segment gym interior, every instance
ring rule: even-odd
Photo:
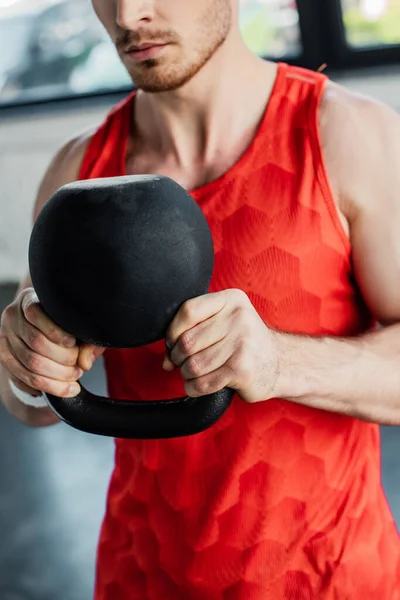
[[[13,301],[19,281],[25,276],[34,198],[41,178],[53,154],[72,135],[100,123],[110,108],[131,92],[132,85],[108,38],[94,17],[89,0],[0,0],[0,312]],[[64,424],[42,429],[29,428],[19,423],[0,407],[0,600],[88,600],[93,594],[96,546],[105,507],[107,488],[114,460],[114,444],[111,438],[85,434]],[[376,98],[400,111],[400,0],[252,0],[241,0],[240,6],[243,34],[248,45],[262,57],[326,72],[332,79],[353,90]],[[396,522],[400,526],[400,435],[397,427],[381,427],[383,484]],[[100,358],[83,380],[90,391],[106,396],[105,374]]]

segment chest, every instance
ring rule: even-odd
[[[125,161],[125,172],[129,175],[147,174],[151,173],[166,176],[172,179],[187,190],[196,190],[219,180],[227,174],[236,164],[245,151],[250,140],[246,138],[237,140],[229,146],[217,149],[207,158],[203,160],[191,160],[186,164],[178,164],[175,156],[163,155],[161,160],[160,155],[141,148],[132,139],[128,139]]]
[[[246,293],[261,316],[269,324],[282,330],[314,334],[334,329],[339,331],[352,322],[359,307],[357,292],[352,280],[350,261],[323,197],[317,186],[308,188],[300,177],[295,181],[267,166],[262,170],[237,180],[227,181],[219,190],[215,189],[197,199],[206,216],[213,236],[215,257],[214,271],[210,292],[237,287]]]

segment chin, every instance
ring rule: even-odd
[[[136,88],[145,92],[152,93],[160,93],[174,91],[184,86],[191,78],[181,78],[151,77],[132,77],[134,83]]]
[[[160,82],[143,82],[137,83],[134,81],[135,86],[137,89],[147,93],[162,93],[175,91],[181,88],[184,84],[180,83]]]
[[[155,67],[154,66],[151,72],[150,70],[146,73],[141,73],[140,75],[131,73],[132,79],[137,89],[150,93],[158,93],[175,91],[181,88],[194,78],[193,77],[200,71],[201,67],[196,66],[186,70],[178,72],[173,70],[168,73],[164,66]]]

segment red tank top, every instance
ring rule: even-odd
[[[250,406],[236,396],[231,407],[213,428],[192,437],[166,440],[116,440],[116,457],[98,549],[96,600],[393,600],[400,598],[400,547],[397,531],[381,486],[379,426],[277,399]],[[334,205],[321,152],[318,129],[318,109],[326,79],[322,75],[280,64],[273,92],[254,140],[236,164],[220,178],[190,193],[208,218],[215,246],[215,269],[210,291],[232,288],[243,289],[267,324],[287,332],[320,335],[348,336],[370,329],[373,323],[354,283],[351,265],[351,249]],[[124,399],[164,399],[185,395],[180,374],[162,371],[164,346],[163,342],[132,350],[107,350],[105,357],[109,396]],[[135,97],[133,93],[113,110],[92,138],[80,172],[81,179],[124,175],[126,149]]]

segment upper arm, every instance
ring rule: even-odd
[[[35,221],[37,216],[44,205],[47,201],[60,187],[77,179],[79,174],[81,164],[92,134],[92,130],[71,140],[64,145],[55,155],[49,165],[44,175],[38,190],[34,208],[33,220]]]
[[[352,261],[355,277],[366,304],[380,323],[387,324],[400,321],[400,116],[388,107],[370,99],[354,95],[340,87],[330,84],[327,88],[321,109],[321,129],[326,162],[339,210],[348,223],[352,252]]]
[[[35,222],[38,215],[45,204],[52,195],[62,186],[73,181],[77,180],[81,164],[86,150],[92,135],[93,131],[89,131],[81,135],[74,138],[63,145],[50,162],[39,186],[34,205],[33,212],[33,223]],[[24,289],[33,285],[29,274],[29,272],[18,288],[17,295]]]

